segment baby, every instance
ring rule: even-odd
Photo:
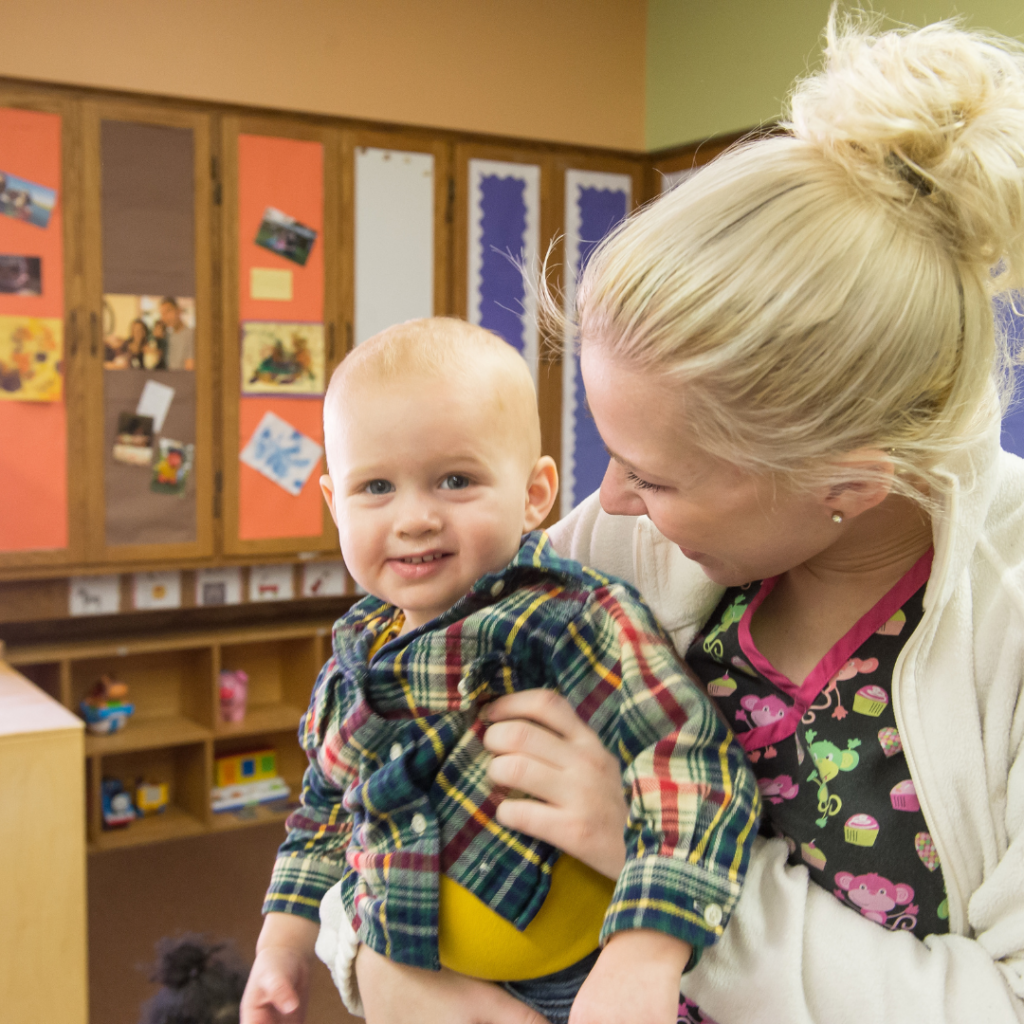
[[[325,402],[325,440],[329,475],[320,479],[350,575],[368,592],[333,628],[334,655],[319,675],[299,736],[309,758],[300,807],[290,817],[264,908],[266,918],[243,1007],[243,1024],[262,1024],[301,1009],[319,921],[325,922],[316,951],[334,968],[339,949],[357,940],[398,963],[435,971],[442,967],[495,981],[554,1022],[566,1021],[576,994],[589,1005],[587,1020],[674,1021],[680,974],[720,935],[738,896],[759,809],[756,783],[731,735],[680,663],[649,610],[629,586],[558,556],[539,527],[556,501],[557,473],[552,459],[542,456],[535,390],[524,360],[497,336],[458,320],[436,318],[394,326],[357,348],[334,373]],[[495,810],[507,793],[489,782],[483,708],[501,695],[535,687],[559,691],[618,758],[631,804],[626,830],[627,863],[614,883],[541,841],[501,826]],[[343,966],[335,975],[344,995],[349,987]]]

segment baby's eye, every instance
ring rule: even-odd
[[[627,470],[626,474],[627,478],[637,490],[660,491],[664,489],[662,486],[651,483],[639,477],[634,473]]]
[[[366,484],[365,490],[368,494],[378,496],[386,494],[394,491],[394,485],[389,481],[381,479],[373,480]]]
[[[450,474],[443,479],[441,485],[442,489],[450,489],[454,490],[466,488],[470,486],[471,482],[469,478],[460,474]]]

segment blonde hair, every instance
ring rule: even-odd
[[[331,379],[324,402],[325,438],[329,438],[331,420],[343,405],[347,389],[372,387],[412,381],[428,388],[440,381],[472,396],[482,404],[489,405],[494,416],[508,421],[509,445],[520,445],[531,467],[541,455],[541,434],[535,387],[526,362],[510,345],[492,332],[456,318],[438,317],[408,321],[388,328],[359,345],[338,366]]]
[[[994,326],[992,296],[1019,286],[1024,268],[1024,58],[1017,42],[942,22],[917,30],[882,31],[862,17],[840,19],[834,9],[826,29],[825,66],[793,87],[786,135],[739,144],[621,226],[594,252],[577,290],[579,337],[685,388],[685,416],[700,446],[719,458],[802,486],[843,479],[837,460],[860,448],[887,449],[897,470],[896,490],[918,496],[913,480],[942,488],[934,469],[944,458],[971,445],[998,413],[993,374],[1007,393],[1010,353]]]

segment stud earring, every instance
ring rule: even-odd
[[[844,514],[840,511],[837,510],[832,512],[831,519],[834,523],[838,525],[842,524],[844,520]]]

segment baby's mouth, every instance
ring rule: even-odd
[[[445,553],[436,552],[423,555],[415,556],[410,556],[399,559],[405,564],[410,564],[414,565],[432,562],[445,557]]]

